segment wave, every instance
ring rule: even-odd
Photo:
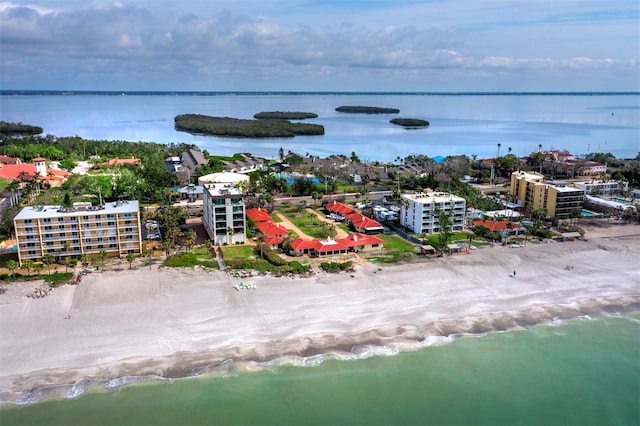
[[[148,359],[126,360],[127,371],[141,371],[141,374],[116,375],[124,361],[100,370],[111,371],[116,376],[111,378],[80,377],[72,383],[44,386],[22,392],[0,392],[0,407],[7,404],[28,405],[51,399],[76,399],[94,390],[114,391],[126,386],[141,382],[182,380],[203,376],[230,376],[243,372],[269,371],[285,365],[304,368],[315,367],[329,360],[349,361],[381,356],[394,356],[398,353],[449,344],[461,337],[483,337],[493,333],[502,333],[517,330],[528,330],[541,326],[560,326],[568,319],[592,320],[596,317],[622,316],[640,324],[640,319],[625,314],[640,312],[640,303],[637,295],[624,297],[580,300],[567,305],[539,306],[517,312],[495,312],[466,318],[437,320],[414,326],[386,326],[351,335],[322,334],[283,341],[254,344],[245,344],[204,352],[175,354],[167,357]],[[69,370],[40,372],[48,380],[74,375]],[[161,373],[145,374],[149,369]],[[80,376],[84,370],[76,370]]]

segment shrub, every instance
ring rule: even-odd
[[[326,272],[332,272],[332,273],[344,271],[348,271],[352,270],[352,264],[351,260],[346,262],[321,262],[320,267]]]

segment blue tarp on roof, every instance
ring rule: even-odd
[[[446,158],[441,156],[436,156],[431,158],[434,162],[439,163],[440,163],[446,160]]]

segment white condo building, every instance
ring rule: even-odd
[[[232,184],[228,183],[218,183],[216,184],[205,184],[203,196],[203,224],[211,240],[217,245],[243,243],[246,241],[246,227],[245,208],[242,192]]]
[[[139,207],[138,201],[109,202],[100,206],[93,206],[89,203],[76,203],[70,208],[48,205],[25,207],[14,217],[14,223],[20,264],[26,260],[42,261],[45,254],[50,254],[58,260],[68,257],[78,258],[85,253],[95,255],[104,250],[108,256],[121,256],[129,253],[140,254],[142,249]]]
[[[466,202],[464,198],[447,193],[426,190],[425,192],[416,194],[406,194],[400,195],[405,202],[401,210],[400,219],[400,223],[404,226],[411,229],[415,234],[432,234],[441,232],[438,216],[438,212],[442,212],[451,214],[452,231],[462,231],[465,223]]]

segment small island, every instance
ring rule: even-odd
[[[350,113],[373,114],[398,114],[401,110],[394,108],[372,107],[368,106],[340,106],[334,110],[338,112]]]
[[[293,123],[287,120],[276,119],[260,120],[241,119],[228,117],[218,117],[195,114],[183,114],[175,117],[175,130],[187,132],[192,134],[244,138],[259,138],[292,137],[299,135],[324,135],[324,126],[315,124]]]
[[[307,112],[292,112],[270,111],[256,113],[253,117],[257,119],[273,119],[296,120],[300,120],[318,118],[318,114]]]
[[[420,119],[404,118],[395,118],[391,120],[390,119],[390,123],[398,125],[409,128],[426,127],[430,124],[428,121]]]
[[[20,123],[13,123],[2,121],[0,121],[0,135],[13,136],[29,136],[42,134],[43,130],[41,127]]]

